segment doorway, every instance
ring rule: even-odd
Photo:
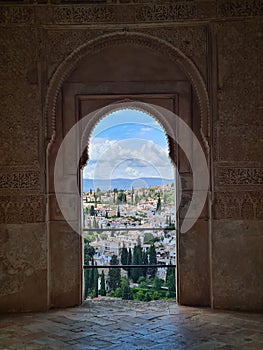
[[[47,167],[48,207],[50,242],[50,267],[49,271],[50,289],[50,306],[62,306],[79,305],[82,301],[82,242],[80,238],[68,224],[58,207],[53,181],[56,156],[62,141],[70,129],[87,115],[92,115],[88,122],[87,130],[91,131],[96,124],[111,107],[113,103],[133,103],[158,106],[178,115],[192,131],[199,141],[209,164],[208,139],[208,100],[202,79],[190,61],[175,48],[160,42],[153,37],[132,33],[123,35],[118,33],[99,38],[96,43],[87,44],[68,58],[59,68],[55,75],[48,93],[47,114],[47,131],[52,139],[48,146]],[[177,214],[179,231],[177,238],[177,295],[179,304],[192,305],[210,305],[210,205],[207,200],[200,215],[195,218],[195,223],[187,232],[181,233],[180,229],[192,200],[193,192],[193,172],[184,151],[169,137],[170,157],[178,170],[182,186],[182,196]],[[168,135],[176,129],[177,124],[158,115],[157,120],[169,130]],[[190,137],[187,141],[194,157],[193,141]],[[68,149],[71,159],[78,156],[74,150]],[[69,196],[65,200],[67,208],[71,210]],[[71,168],[72,176],[76,176],[76,169]],[[103,109],[103,116],[95,111]],[[76,177],[80,178],[79,172]],[[145,110],[151,114],[155,113]]]

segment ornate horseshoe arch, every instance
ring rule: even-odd
[[[192,85],[197,97],[200,113],[200,132],[207,152],[209,152],[210,123],[209,118],[210,113],[208,93],[203,79],[195,64],[185,55],[178,49],[169,43],[153,36],[135,32],[118,32],[111,34],[106,34],[88,42],[75,50],[62,62],[50,80],[46,97],[44,113],[46,122],[46,139],[48,143],[55,137],[56,129],[56,106],[58,95],[63,83],[78,64],[83,57],[97,53],[110,46],[115,46],[125,44],[147,48],[152,51],[161,53],[171,60],[175,62],[181,70],[185,73]]]
[[[104,35],[88,42],[71,53],[60,65],[50,80],[47,92],[44,111],[46,126],[47,166],[47,194],[50,194],[48,198],[48,209],[57,206],[55,196],[52,189],[52,168],[55,154],[60,142],[60,137],[56,138],[59,119],[56,114],[59,95],[64,83],[84,58],[101,52],[105,49],[123,45],[142,48],[154,53],[158,53],[177,66],[185,75],[192,87],[194,92],[198,107],[200,134],[204,148],[206,152],[206,157],[209,161],[210,117],[209,98],[203,78],[194,63],[178,49],[165,41],[149,35],[133,32],[117,32],[110,34]],[[81,254],[76,252],[75,260],[77,265],[72,275],[74,276],[71,286],[67,286],[68,290],[59,286],[53,288],[50,297],[50,306],[63,306],[76,305],[81,303],[81,281],[82,271]],[[206,305],[210,304],[209,297],[210,281],[209,283],[209,271],[202,280],[199,275],[194,276],[195,282],[203,281],[197,294],[195,290],[192,292],[193,296],[189,296],[185,291],[188,287],[189,276],[182,274],[178,274],[178,301],[183,304],[194,305],[195,302],[201,305]],[[166,134],[168,143],[170,150],[170,157],[174,164],[176,158],[173,140],[169,138],[171,124],[159,115],[153,110],[141,109],[153,116],[162,126]],[[64,240],[64,228],[63,217],[60,212],[54,220],[54,224],[52,229],[52,218],[49,217],[49,228],[51,244],[53,239],[52,236],[56,237],[59,230],[59,239]],[[88,129],[85,133],[85,139],[88,141],[90,133],[96,124],[101,119],[107,114],[107,111],[112,112],[112,108],[109,104],[101,113],[94,115],[88,124]],[[58,276],[63,275],[65,266],[56,266],[51,257],[50,279],[55,286]],[[74,237],[74,231],[70,231],[67,237],[68,241],[73,240],[73,244],[77,252],[77,247],[81,251],[81,246],[80,237]],[[206,213],[201,225],[205,225],[205,237],[206,243],[209,239],[208,219],[209,215]],[[88,159],[88,153],[83,153],[80,157],[79,166],[82,167]],[[50,248],[51,256],[55,256],[58,242],[54,242],[54,248]],[[184,239],[188,239],[186,235],[182,235],[178,244],[184,245]],[[209,257],[206,257],[207,272],[209,268]],[[186,262],[187,266],[193,265],[193,261],[191,260]],[[204,288],[206,292],[205,296],[202,300],[202,295]],[[65,294],[64,302],[60,296]],[[140,109],[141,107],[139,102],[136,108]],[[67,247],[68,242],[63,246]]]

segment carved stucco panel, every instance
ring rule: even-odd
[[[0,190],[4,190],[8,189],[13,190],[40,190],[40,172],[38,171],[20,170],[13,170],[12,172],[10,168],[10,171],[6,172],[0,173]]]
[[[263,185],[263,168],[245,167],[232,167],[227,166],[223,167],[217,167],[215,170],[216,177],[218,186],[259,186]]]
[[[218,16],[221,17],[232,17],[253,16],[259,16],[263,14],[263,4],[262,0],[219,0],[218,3]]]
[[[218,119],[215,123],[214,128],[216,134],[214,139],[218,141],[218,146],[216,158],[219,160],[229,161],[233,160],[238,161],[262,161],[262,146],[263,142],[262,133],[263,122],[262,107],[260,104],[262,92],[262,82],[263,66],[261,58],[262,36],[263,28],[259,21],[252,22],[248,21],[224,23],[217,25],[218,65]]]
[[[41,116],[41,102],[40,89],[38,79],[38,68],[37,64],[38,56],[38,36],[35,28],[25,27],[14,27],[10,28],[1,28],[0,37],[0,110],[1,123],[0,136],[1,141],[0,156],[0,165],[8,166],[19,165],[29,165],[36,166],[39,162],[39,151],[38,147]]]
[[[11,224],[31,223],[38,222],[43,222],[45,217],[45,201],[43,196],[35,195],[12,195],[8,196],[0,196],[0,223]]]
[[[215,192],[215,206],[214,215],[215,219],[239,219],[248,220],[263,219],[263,192],[248,191],[238,192]]]
[[[22,292],[23,288],[23,281],[33,275],[38,271],[46,271],[46,235],[44,234],[43,225],[39,224],[34,224],[29,226],[26,225],[22,228],[17,229],[17,225],[11,225],[7,228],[3,229],[0,236],[0,259],[1,263],[0,278],[0,295],[4,296]],[[15,277],[19,274],[19,278]],[[1,276],[5,276],[4,280]]]
[[[27,165],[38,166],[39,162],[39,151],[38,147],[39,139],[39,126],[41,118],[40,99],[38,89],[36,86],[21,83],[17,83],[16,87],[12,86],[7,87],[0,95],[1,103],[1,108],[0,113],[1,117],[0,140],[1,138],[0,159],[0,165],[8,166],[17,165]]]
[[[48,78],[50,78],[55,71],[59,64],[69,55],[76,49],[84,44],[90,40],[95,38],[109,31],[101,30],[79,29],[57,29],[55,30],[47,30],[44,35],[45,41],[45,50],[43,54],[48,65]]]
[[[184,27],[167,28],[163,28],[139,29],[144,33],[150,34],[168,42],[180,50],[194,62],[200,71],[205,81],[207,78],[207,30],[205,26],[196,26],[194,27],[190,26]]]
[[[140,32],[154,36],[160,39],[164,40],[173,45],[180,50],[187,56],[193,60],[201,72],[204,79],[206,80],[207,68],[207,41],[207,34],[205,26],[197,26],[193,27],[189,26],[187,27],[165,28],[138,29],[134,32]],[[105,34],[114,32],[114,29],[64,29],[51,30],[47,30],[45,39],[46,43],[45,45],[46,49],[45,55],[49,68],[49,78],[62,61],[77,48],[86,43],[90,40]]]

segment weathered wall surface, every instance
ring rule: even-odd
[[[38,68],[39,57],[38,30],[26,24],[25,26],[13,25],[1,26],[0,43],[0,103],[1,107],[0,150],[0,233],[0,310],[17,310],[28,311],[32,309],[44,309],[47,304],[47,237],[45,221],[44,175],[43,158],[43,128],[41,108],[40,72]]]
[[[66,6],[65,1],[37,1],[48,5],[9,5],[0,7],[0,113],[1,117],[0,146],[0,310],[17,310],[22,311],[46,309],[50,304],[49,298],[56,300],[63,297],[63,291],[52,294],[50,260],[53,248],[59,250],[59,243],[48,235],[46,205],[45,153],[49,136],[46,132],[44,110],[46,92],[50,80],[60,63],[78,47],[101,35],[118,31],[136,31],[158,37],[177,47],[193,61],[205,81],[210,98],[211,112],[208,138],[212,155],[213,195],[211,245],[204,241],[206,253],[211,259],[212,288],[210,292],[215,307],[263,310],[262,289],[262,256],[259,249],[262,245],[263,217],[262,180],[263,176],[262,155],[262,136],[263,122],[261,98],[262,85],[262,22],[263,8],[261,0],[180,1],[170,4],[163,1],[155,4],[146,0],[139,3],[132,1],[95,5]],[[196,245],[192,233],[182,246],[186,257]],[[195,269],[199,273],[203,272],[198,254],[193,256],[196,262]],[[77,269],[72,272],[71,286],[76,283],[75,276]],[[182,265],[182,271],[190,272],[189,266]],[[56,278],[62,278],[58,269]],[[60,305],[66,305],[66,296]],[[205,288],[204,293],[208,299],[208,292]],[[199,234],[203,240],[202,231],[198,230]],[[185,303],[191,303],[187,296]],[[50,5],[55,2],[63,5]],[[58,262],[54,254],[53,261]],[[64,264],[71,264],[69,259]],[[188,291],[191,286],[186,284]]]
[[[213,127],[214,143],[214,169],[215,175],[214,184],[215,188],[214,199],[214,218],[212,236],[213,274],[213,288],[214,306],[241,309],[263,309],[263,298],[259,291],[263,288],[263,280],[259,277],[263,266],[263,257],[260,251],[263,246],[263,194],[262,190],[263,180],[262,153],[263,139],[262,135],[263,125],[263,115],[261,98],[262,92],[262,21],[256,20],[252,21],[244,20],[242,21],[216,24],[215,29],[218,62],[217,101],[218,110],[215,116]]]

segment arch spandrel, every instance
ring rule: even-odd
[[[208,151],[209,137],[210,133],[209,130],[210,126],[209,119],[209,99],[205,84],[200,73],[194,63],[177,48],[163,40],[149,35],[133,32],[117,32],[110,34],[106,34],[88,42],[75,50],[62,62],[50,80],[47,93],[45,105],[46,133],[46,138],[48,143],[53,140],[56,132],[56,106],[59,92],[63,84],[77,66],[82,59],[88,55],[93,55],[102,51],[106,48],[113,46],[123,45],[138,46],[158,53],[165,56],[168,60],[172,61],[185,73],[192,85],[197,98],[200,112],[200,133],[204,143],[207,153]]]

